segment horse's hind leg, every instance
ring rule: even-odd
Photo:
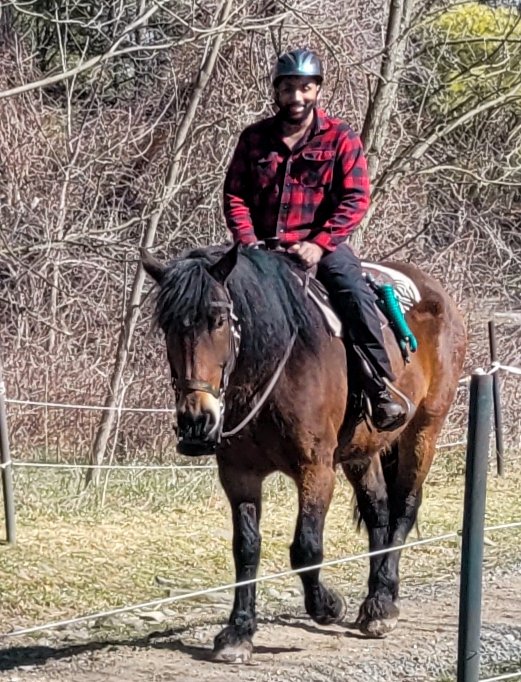
[[[388,547],[390,543],[391,514],[386,481],[379,454],[372,457],[351,458],[342,465],[346,475],[354,487],[359,513],[367,529],[369,540],[369,548],[371,552],[382,550]],[[398,587],[398,576],[393,563],[388,561],[389,554],[381,554],[370,558],[370,570],[368,584],[368,594],[361,606],[357,622],[364,633],[373,636],[382,636],[396,627],[399,610],[395,603]]]
[[[297,569],[320,564],[323,560],[323,532],[325,520],[334,489],[335,473],[331,466],[323,464],[314,464],[303,467],[296,479],[299,495],[299,511],[294,539],[290,549],[291,567]],[[320,568],[300,573],[305,595],[305,607],[308,614],[319,624],[328,624],[340,621],[345,613],[344,602],[337,594],[323,585],[319,579]]]
[[[389,454],[391,467],[386,475],[382,468],[380,458],[374,458],[366,470],[359,469],[359,476],[353,476],[354,467],[345,471],[355,487],[360,513],[368,529],[370,551],[377,550],[404,544],[410,531],[415,524],[422,497],[422,486],[433,459],[436,443],[445,415],[432,415],[423,407],[418,410],[413,420]],[[397,625],[399,613],[399,565],[401,550],[395,550],[370,559],[370,571],[368,595],[361,606],[357,622],[362,632],[370,636],[381,637],[393,630]]]
[[[410,531],[416,522],[418,512],[422,499],[422,487],[432,462],[435,452],[437,440],[442,427],[445,415],[436,416],[431,414],[425,408],[419,410],[410,426],[401,436],[395,447],[397,451],[397,468],[394,480],[389,480],[388,484],[391,512],[391,521],[390,544],[396,546],[404,544]],[[388,556],[387,561],[397,580],[394,598],[398,600],[399,580],[399,564],[401,552],[397,550]]]
[[[236,570],[236,581],[241,582],[255,578],[259,562],[261,543],[259,528],[261,509],[261,495],[262,477],[257,474],[220,466],[220,478],[231,505],[233,524],[233,552]],[[213,660],[232,663],[246,663],[250,661],[253,648],[252,639],[257,627],[256,618],[256,584],[236,587],[234,602],[228,625],[216,637],[214,641]]]

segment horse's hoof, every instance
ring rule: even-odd
[[[384,637],[397,627],[399,616],[399,600],[392,601],[381,596],[373,596],[366,599],[361,606],[356,623],[362,633],[369,637],[376,638],[380,638]]]
[[[251,641],[246,640],[235,644],[227,644],[220,648],[213,650],[211,658],[212,661],[217,662],[235,664],[247,664],[251,662],[253,649],[253,645]]]
[[[346,615],[347,607],[345,600],[334,591],[330,590],[328,596],[326,603],[321,611],[312,615],[313,620],[320,625],[329,625],[341,622]]]
[[[383,638],[393,630],[395,629],[398,623],[398,618],[390,618],[386,619],[380,619],[363,621],[358,623],[360,631],[365,635],[372,638]]]

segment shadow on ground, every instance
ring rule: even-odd
[[[161,631],[152,632],[140,637],[87,642],[79,644],[59,644],[53,645],[33,644],[5,648],[0,651],[0,671],[9,671],[24,666],[38,667],[44,665],[48,662],[74,658],[83,654],[109,650],[116,647],[160,649],[180,652],[197,661],[210,661],[212,649],[207,645],[198,646],[184,643],[180,638],[188,632],[186,628],[180,627]],[[311,619],[297,619],[294,615],[283,614],[269,620],[259,619],[259,627],[267,623],[304,630],[308,633],[325,636],[338,636],[338,630],[332,630],[314,625]],[[268,647],[260,645],[255,647],[256,653],[275,654],[303,651],[301,647],[283,646]],[[338,625],[346,628],[345,635],[350,638],[365,639],[354,623],[346,622]]]

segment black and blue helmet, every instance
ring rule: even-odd
[[[272,83],[275,87],[279,80],[284,77],[291,76],[314,77],[320,85],[323,80],[323,69],[321,61],[317,55],[311,50],[304,48],[300,48],[286,52],[279,56],[272,69],[271,78]]]

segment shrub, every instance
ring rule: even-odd
[[[414,100],[427,102],[427,106],[433,113],[445,115],[456,109],[466,110],[487,99],[496,97],[518,87],[507,100],[506,105],[517,112],[521,111],[521,15],[516,9],[508,7],[491,7],[474,1],[455,5],[424,20],[415,36],[415,43],[420,46],[420,82],[414,86]],[[426,85],[428,89],[428,98],[424,97]]]

